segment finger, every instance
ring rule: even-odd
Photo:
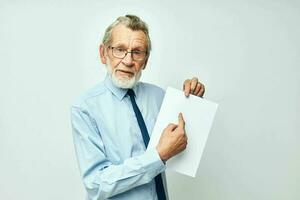
[[[172,131],[178,127],[178,125],[171,123],[167,125],[169,126],[166,127],[166,129]]]
[[[196,87],[193,93],[195,95],[197,95],[201,89],[201,83],[198,82]]]
[[[183,140],[184,143],[187,143],[188,141],[188,139],[185,133]]]
[[[205,87],[202,83],[200,91],[199,92],[198,94],[197,92],[197,96],[203,97],[203,96],[205,92]]]
[[[185,123],[182,113],[179,113],[178,118],[178,127],[183,128],[184,130],[185,126]]]
[[[184,138],[187,142],[188,139],[186,131],[184,129]]]
[[[194,91],[196,88],[198,82],[198,78],[194,77],[193,77],[191,81],[191,92],[189,93],[194,93]]]
[[[191,80],[187,79],[184,83],[184,92],[185,96],[187,96],[188,98],[191,88]]]
[[[181,144],[179,148],[180,149],[184,150],[184,148],[185,150],[187,146],[187,142],[185,142]]]
[[[186,83],[190,80],[188,79],[184,81],[183,86],[183,91],[185,91],[185,87]]]

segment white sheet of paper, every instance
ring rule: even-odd
[[[183,91],[168,87],[159,113],[147,149],[155,148],[159,142],[160,136],[164,128],[170,123],[178,124],[178,114],[181,112],[185,121],[185,128],[188,139],[188,143],[187,147],[184,151],[168,160],[166,164],[166,168],[189,176],[195,177],[199,166],[202,155],[213,121],[218,105],[218,104],[193,95],[185,96]]]

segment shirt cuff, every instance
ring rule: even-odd
[[[165,171],[166,167],[164,163],[161,159],[156,149],[154,148],[147,150],[142,157],[142,161],[144,169],[147,171],[152,171],[156,174],[154,176],[161,173],[161,172]]]

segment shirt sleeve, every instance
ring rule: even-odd
[[[106,155],[105,148],[103,143],[95,122],[91,117],[88,112],[77,107],[71,107],[71,118],[73,137],[76,155],[82,180],[88,194],[89,199],[97,200],[100,199],[105,199],[126,191],[143,184],[149,183],[154,177],[165,170],[165,166],[160,158],[156,149],[152,149],[140,155],[126,159],[123,163],[118,165],[112,164]]]

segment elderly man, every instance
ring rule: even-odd
[[[99,51],[102,63],[106,65],[108,73],[105,80],[83,94],[71,107],[71,117],[75,149],[78,162],[83,182],[87,192],[87,199],[94,200],[102,199],[151,200],[161,200],[168,199],[164,170],[166,162],[172,157],[183,151],[187,144],[187,137],[184,129],[185,124],[182,114],[178,114],[178,124],[169,124],[163,131],[157,148],[145,151],[164,96],[164,91],[160,88],[151,84],[139,82],[142,72],[145,68],[150,54],[151,44],[147,26],[141,19],[133,15],[127,15],[120,17],[107,28]],[[204,93],[204,87],[196,78],[184,81],[183,88],[187,97],[190,93],[201,97]]]

